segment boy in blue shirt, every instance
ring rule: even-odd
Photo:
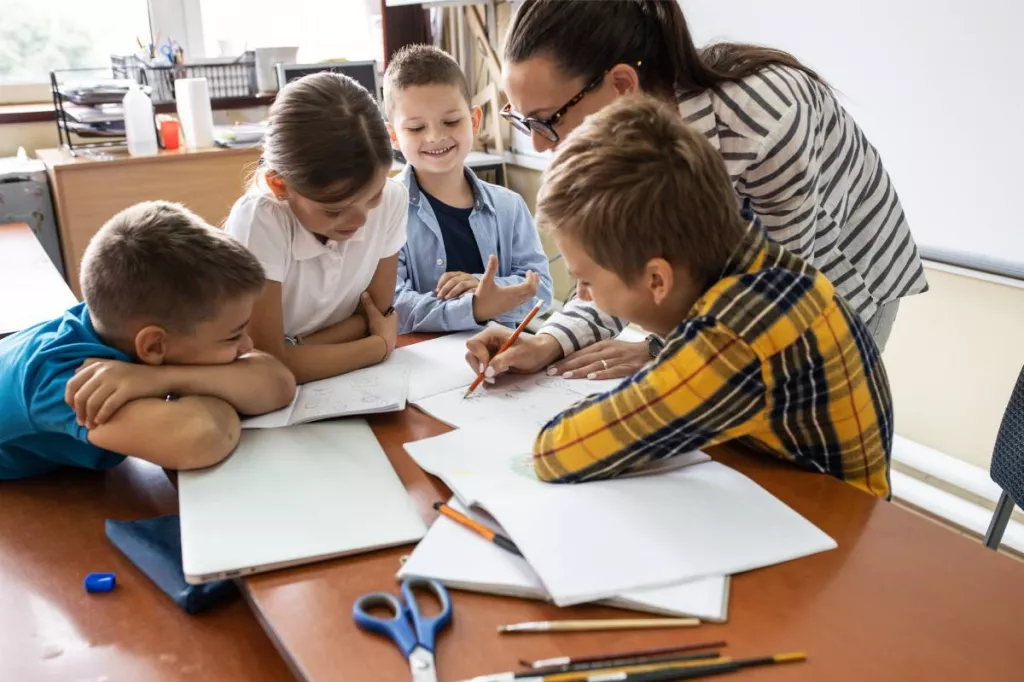
[[[468,84],[456,61],[439,49],[423,44],[401,49],[391,60],[385,75],[384,98],[393,145],[409,162],[398,178],[409,190],[409,207],[406,245],[400,250],[395,305],[400,318],[400,333],[473,330],[492,320],[513,328],[526,316],[538,298],[548,307],[552,296],[552,284],[547,260],[528,208],[521,197],[508,189],[481,181],[464,164],[480,125],[481,109],[471,106]]]
[[[0,480],[25,478],[68,466],[107,470],[132,455],[170,469],[200,468],[220,461],[234,449],[240,434],[239,414],[260,414],[288,405],[296,388],[290,372],[271,356],[254,351],[247,330],[252,306],[264,283],[263,269],[246,248],[181,206],[165,202],[145,202],[122,211],[105,224],[88,245],[81,267],[81,286],[85,301],[71,308],[60,318],[36,325],[0,341]]]

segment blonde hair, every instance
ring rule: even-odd
[[[467,79],[455,59],[441,49],[431,45],[416,44],[406,46],[398,50],[392,57],[385,72],[383,93],[386,113],[390,120],[393,116],[395,95],[402,90],[410,87],[428,85],[450,85],[458,88],[466,103],[471,106],[471,96]]]
[[[536,221],[539,228],[570,233],[596,263],[628,282],[633,281],[652,258],[665,258],[671,265],[686,268],[697,283],[708,285],[718,278],[745,230],[730,179],[720,155],[702,135],[684,124],[676,109],[650,97],[624,97],[587,118],[558,149],[544,175],[538,196]]]
[[[80,279],[81,288],[93,322],[99,332],[116,337],[124,335],[132,323],[156,324],[175,332],[190,333],[198,323],[214,318],[223,304],[243,295],[258,293],[264,284],[264,272],[259,262],[246,248],[226,233],[211,226],[182,205],[163,201],[152,201],[137,204],[120,212],[107,221],[90,242],[83,257]]]
[[[286,85],[279,93],[270,109],[268,130],[265,137],[262,167],[255,175],[253,187],[259,187],[258,178],[267,170],[273,171],[298,193],[314,201],[328,203],[342,201],[358,193],[370,183],[382,167],[390,167],[394,157],[389,135],[375,99],[358,82],[341,74],[322,72],[308,75]]]

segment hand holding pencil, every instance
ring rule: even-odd
[[[467,341],[467,349],[466,360],[474,372],[479,373],[478,380],[491,379],[507,372],[532,373],[542,370],[550,364],[562,357],[562,350],[557,340],[550,336],[541,334],[536,336],[522,333],[526,326],[540,309],[539,303],[515,331],[499,326],[488,327]]]

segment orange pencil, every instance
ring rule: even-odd
[[[497,533],[493,530],[458,512],[442,502],[435,502],[434,509],[443,515],[465,527],[475,532],[496,545],[509,552],[517,555],[522,556],[521,552],[515,544],[508,538]]]
[[[512,334],[501,346],[496,355],[503,353],[511,347],[532,320],[541,309],[542,303],[538,302],[532,309]],[[477,377],[469,387],[464,397],[468,397],[472,392],[476,390],[485,379],[485,372],[480,372]]]

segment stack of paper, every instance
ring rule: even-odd
[[[437,580],[451,588],[530,599],[551,600],[540,579],[525,560],[498,547],[446,517],[440,516],[399,571],[397,578],[419,577]],[[729,578],[722,575],[692,581],[667,588],[626,592],[604,601],[605,605],[672,616],[690,616],[716,622],[724,622],[727,618]],[[454,497],[448,505],[467,515],[473,514]],[[491,527],[501,531],[500,527],[490,522]]]
[[[698,453],[676,457],[674,461],[693,464],[653,475],[638,476],[574,485],[553,485],[538,481],[533,470],[531,429],[510,427],[496,434],[491,426],[464,428],[437,437],[406,444],[405,449],[422,468],[442,479],[463,503],[484,509],[507,531],[556,604],[563,606],[612,598],[628,592],[671,586],[700,578],[729,575],[835,548],[833,540],[748,478]]]

